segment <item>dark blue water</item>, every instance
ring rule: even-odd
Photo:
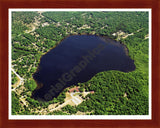
[[[40,63],[37,72],[33,74],[33,77],[37,83],[39,88],[34,91],[32,95],[33,98],[38,100],[47,101],[51,100],[55,97],[57,97],[62,90],[67,87],[88,81],[96,74],[99,72],[111,70],[116,70],[124,72],[127,72],[135,70],[134,62],[127,54],[127,48],[123,45],[116,41],[105,37],[105,38],[97,36],[91,35],[75,35],[66,38],[56,47],[41,57]]]

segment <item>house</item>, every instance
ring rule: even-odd
[[[90,91],[91,94],[95,93],[93,92],[95,91]]]
[[[77,91],[75,92],[80,92],[78,87],[73,88],[69,89],[69,93],[73,92]]]

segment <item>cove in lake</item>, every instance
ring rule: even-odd
[[[77,85],[77,83],[81,83],[85,82],[89,80],[96,74],[103,71],[114,70],[125,72],[129,72],[135,70],[134,62],[128,55],[128,50],[122,43],[118,42],[107,37],[103,37],[92,35],[73,35],[66,38],[61,42],[53,49],[41,57],[40,63],[37,71],[32,75],[37,84],[37,89],[33,90],[32,96],[34,99],[44,101],[49,101],[56,97],[66,88],[72,85]]]

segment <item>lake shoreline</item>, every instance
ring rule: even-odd
[[[115,40],[107,36],[100,35],[96,34],[92,35],[94,34],[89,34],[84,33],[80,34],[70,34],[66,36],[55,44],[55,46],[50,49],[44,54],[40,57],[39,63],[37,69],[33,74],[32,76],[37,85],[36,89],[32,92],[32,97],[34,95],[34,91],[35,92],[44,86],[43,85],[43,84],[38,82],[33,76],[37,73],[39,72],[40,68],[40,66],[41,58],[49,52],[55,48],[62,42],[67,38],[71,36],[76,36],[77,35],[81,36],[82,35],[91,36],[100,37],[100,39],[101,39],[105,42],[109,41],[110,40],[114,41],[116,43],[117,41],[117,45],[120,44],[122,45],[125,51],[127,57],[129,52],[129,51],[125,44],[124,44],[121,42]]]

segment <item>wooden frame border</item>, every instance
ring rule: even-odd
[[[53,1],[45,0],[40,1],[36,0],[29,1],[25,0],[16,0],[12,1],[8,0],[0,0],[0,77],[0,116],[0,127],[5,128],[21,128],[36,127],[40,128],[45,127],[59,127],[63,128],[70,127],[78,127],[82,128],[87,127],[87,128],[92,127],[123,127],[121,128],[128,127],[145,127],[143,128],[152,127],[156,128],[160,127],[160,121],[159,123],[160,115],[160,86],[160,60],[159,56],[160,54],[159,50],[160,46],[160,42],[158,38],[160,34],[158,30],[160,30],[160,18],[159,20],[160,14],[159,10],[160,6],[160,0],[136,0],[132,1],[128,0],[111,0],[107,1],[101,0],[67,0],[58,0],[60,1],[52,0]],[[8,40],[8,35],[9,29],[8,22],[8,14],[9,8],[151,8],[152,10],[152,120],[9,120],[8,117]]]

